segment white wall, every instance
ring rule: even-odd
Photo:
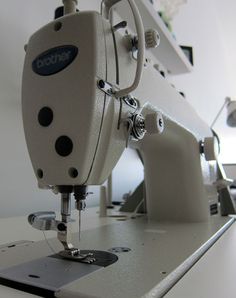
[[[233,0],[228,0],[224,1],[216,0],[216,8],[218,16],[220,32],[221,36],[222,43],[225,53],[227,70],[228,74],[228,78],[230,85],[230,91],[229,95],[235,97],[236,93],[236,38],[236,18],[235,20],[236,2]],[[236,163],[236,128],[230,128],[224,126],[225,128],[222,132],[222,136],[223,142],[222,142],[224,153],[225,151],[224,162],[227,163]],[[233,177],[236,178],[236,166],[232,167],[231,165],[231,173],[233,169]]]
[[[236,93],[236,86],[235,82],[236,74],[236,40],[235,36],[236,20],[234,14],[236,7],[236,2],[232,0],[220,1],[222,0],[197,0],[188,0],[188,3],[182,7],[179,13],[174,20],[173,25],[177,40],[181,44],[194,46],[194,60],[195,64],[193,73],[179,76],[175,78],[174,82],[178,88],[186,93],[187,98],[192,104],[198,112],[201,117],[210,125],[223,103],[226,96],[234,96]],[[236,162],[236,129],[227,127],[225,123],[226,114],[225,109],[214,128],[221,138],[221,158],[224,163],[231,163]]]
[[[227,177],[228,177],[236,181],[236,175],[235,164],[226,164],[225,166],[224,164],[224,169]]]
[[[21,115],[21,75],[23,67],[24,53],[23,47],[31,33],[50,19],[53,11],[53,0],[49,6],[47,1],[24,1],[24,5],[21,1],[8,1],[1,6],[0,15],[0,34],[1,38],[0,57],[0,134],[1,138],[0,147],[0,187],[1,191],[0,204],[0,215],[1,217],[25,214],[35,210],[42,209],[53,209],[56,207],[57,200],[51,194],[40,191],[37,188],[30,162],[28,157],[24,138]]]

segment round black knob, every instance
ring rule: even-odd
[[[71,153],[73,149],[73,143],[71,139],[69,137],[65,136],[60,136],[56,141],[55,145],[55,149],[58,155],[65,157],[71,154]]]
[[[38,121],[41,126],[46,127],[50,125],[52,123],[53,119],[53,112],[51,108],[47,107],[44,107],[39,111],[38,116]]]

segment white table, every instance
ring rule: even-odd
[[[221,237],[202,257],[175,285],[165,296],[168,298],[207,298],[211,297],[220,298],[225,297],[223,298],[235,297],[234,292],[236,288],[234,279],[236,275],[236,224],[234,223]],[[0,219],[0,244],[10,243],[14,241],[27,240],[39,241],[44,239],[42,232],[33,229],[28,223],[26,217],[18,217],[12,218]],[[112,224],[116,222],[116,218],[109,217],[105,218],[99,218],[97,212],[97,208],[92,208],[87,210],[83,217],[83,222],[82,229],[92,229],[101,226]],[[0,286],[0,297],[8,298],[35,297],[36,296],[15,290],[2,286]],[[55,237],[55,232],[47,232],[47,238]]]
[[[210,297],[218,298],[231,298],[236,297],[236,223],[234,223],[222,236],[202,257],[192,268],[169,292],[165,297],[168,298],[212,298]]]

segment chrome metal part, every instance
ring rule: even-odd
[[[59,253],[60,256],[64,258],[79,262],[90,264],[94,263],[96,260],[93,253],[85,253],[87,254],[80,253],[80,250],[78,249],[74,249],[70,250],[64,250],[60,252]]]
[[[57,226],[58,231],[57,236],[58,240],[61,242],[64,247],[65,250],[71,250],[74,248],[72,242],[71,220],[71,216],[70,218],[71,212],[70,193],[62,193],[61,196],[61,214],[62,220],[61,224]]]
[[[0,271],[0,276],[5,280],[12,283],[16,282],[16,288],[22,291],[23,287],[25,292],[19,296],[24,297],[39,297],[39,295],[42,297],[56,297],[56,293],[60,292],[62,288],[71,283],[77,281],[82,278],[102,268],[94,264],[89,265],[87,264],[82,264],[85,262],[71,260],[65,258],[61,260],[62,257],[54,255],[54,256],[43,257],[32,260],[25,262],[20,262],[20,264]],[[32,294],[32,290],[35,295],[31,296],[32,295],[26,293],[28,291]],[[6,297],[6,295],[1,293],[1,297]],[[9,297],[14,297],[11,293]],[[70,295],[66,295],[65,297],[70,297]]]
[[[135,114],[133,117],[133,125],[131,133],[132,131],[132,136],[137,140],[139,140],[143,138],[146,132],[145,125],[145,120],[143,116],[139,114]]]
[[[81,210],[79,210],[79,232],[78,236],[80,236],[78,238],[80,243],[81,237]]]
[[[113,86],[109,83],[101,79],[100,78],[97,82],[97,84],[98,88],[106,94],[110,96],[111,96],[115,93],[113,91]]]
[[[56,220],[56,216],[55,212],[48,211],[46,212],[38,212],[31,214],[28,216],[28,220],[29,224],[33,226],[36,229],[45,231],[46,230],[52,230],[57,231],[57,226],[59,222],[57,221]]]
[[[70,221],[71,209],[71,202],[70,193],[63,193],[61,196],[61,210],[62,222],[68,223],[66,222]]]
[[[136,110],[139,106],[137,99],[130,95],[127,96],[121,99],[127,104],[127,105],[135,109]]]
[[[76,186],[74,190],[75,205],[76,208],[79,212],[79,240],[80,242],[81,230],[81,211],[85,210],[86,204],[85,200],[88,195],[92,193],[91,192],[87,192],[87,186],[85,185],[78,185],[80,186]]]
[[[72,243],[72,239],[70,223],[65,225],[64,224],[65,229],[64,231],[62,230],[63,231],[58,231],[57,236],[58,239],[62,244],[65,250],[70,250],[74,248],[73,244]]]
[[[72,242],[71,215],[71,193],[61,193],[61,214],[62,218],[61,227],[58,226],[58,239],[62,244],[65,249],[58,254],[64,258],[75,260],[80,262],[92,264],[95,260],[95,259],[91,253],[86,254],[81,254],[79,249],[74,247]],[[80,239],[81,221],[81,210],[84,210],[86,205],[85,203],[85,199],[87,195],[86,188],[85,186],[77,187],[77,191],[75,191],[76,206],[79,211],[79,217],[80,215],[79,224],[79,237]]]
[[[48,230],[58,231],[56,232],[61,231],[66,229],[66,225],[65,222],[57,220],[56,221],[56,216],[55,212],[47,211],[43,212],[37,212],[29,215],[28,217],[28,221],[30,225],[36,229],[44,231],[50,231]],[[74,220],[70,218],[70,222],[73,222]]]
[[[80,211],[84,211],[86,207],[86,201],[85,203],[84,199],[79,199],[81,200],[76,200],[76,209]]]
[[[131,139],[133,139],[135,141],[142,140],[146,132],[145,125],[145,121],[144,117],[140,114],[132,114],[126,119],[127,125],[128,132],[127,130],[126,148],[127,146],[128,148],[128,144],[130,140]]]
[[[79,238],[78,236],[80,242],[81,238],[81,211],[84,211],[86,207],[86,205],[85,198],[80,198],[82,199],[76,200],[76,208],[79,212]]]

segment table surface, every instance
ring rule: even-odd
[[[236,271],[236,223],[234,223],[222,236],[202,257],[185,275],[165,296],[167,298],[183,298],[187,297],[196,298],[207,298],[211,297],[218,298],[230,298],[235,297],[236,287],[235,281]]]
[[[221,237],[201,258],[184,276],[165,296],[168,298],[183,298],[188,297],[195,298],[207,298],[211,297],[220,298],[222,297],[227,298],[234,297],[234,293],[236,288],[234,279],[236,274],[236,223],[234,223]],[[28,223],[26,217],[15,217],[13,218],[8,218],[0,219],[0,245],[17,241],[26,240],[37,241],[44,240],[44,236],[43,233],[32,228]],[[92,229],[96,227],[114,223],[117,219],[114,217],[99,218],[97,212],[97,208],[89,208],[83,216],[84,221],[84,225],[82,225],[82,230]],[[0,297],[12,298],[31,297],[36,297],[36,296],[28,294],[2,286],[0,286]],[[55,237],[55,232],[47,232],[47,238]]]

